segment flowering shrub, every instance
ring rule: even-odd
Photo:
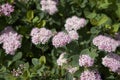
[[[120,80],[120,0],[0,0],[0,58],[0,80]]]

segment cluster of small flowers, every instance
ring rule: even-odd
[[[71,38],[70,37],[67,33],[63,32],[60,32],[58,33],[54,36],[52,40],[52,44],[57,48],[58,47],[62,47],[71,42]]]
[[[102,80],[100,75],[98,71],[94,70],[89,71],[91,70],[88,70],[84,71],[82,74],[81,72],[80,80]]]
[[[78,67],[71,67],[71,66],[67,68],[68,72],[72,74],[74,74],[78,69]]]
[[[14,8],[11,4],[7,3],[6,4],[0,5],[0,15],[10,16],[13,11],[14,13]]]
[[[63,52],[59,57],[57,60],[57,64],[60,66],[63,66],[63,64],[67,63],[67,59],[65,57],[64,59],[64,54],[65,56],[66,52]]]
[[[52,36],[52,32],[49,30],[45,28],[33,28],[30,35],[32,36],[32,43],[36,44],[34,45],[41,44],[45,44],[47,41],[48,43],[48,41]]]
[[[57,32],[59,33],[55,35],[52,40],[52,44],[57,48],[58,47],[62,47],[66,45],[67,44],[68,44],[73,40],[78,40],[79,36],[77,32],[78,28],[79,30],[80,28],[85,26],[86,24],[86,20],[82,18],[78,18],[77,16],[73,16],[72,18],[68,18],[66,21],[65,28],[67,32],[68,33],[62,32]]]
[[[67,19],[65,25],[65,29],[68,33],[72,40],[78,40],[79,36],[77,32],[77,30],[85,26],[86,24],[86,20],[83,18],[79,18],[76,16],[72,16],[72,17]]]
[[[102,80],[100,74],[99,75],[98,71],[94,70],[85,70],[82,74],[81,72],[80,80]],[[79,64],[82,68],[82,66],[85,67],[89,67],[93,66],[94,62],[94,58],[93,60],[89,55],[85,54],[81,55],[80,54],[79,63]]]
[[[94,58],[93,60],[89,55],[80,55],[79,62],[79,64],[82,68],[82,66],[85,67],[89,67],[93,66],[94,62]]]
[[[57,1],[53,0],[41,0],[40,5],[41,3],[42,8],[40,9],[50,14],[51,15],[52,15],[58,11],[57,6],[56,8],[57,4]]]
[[[78,40],[79,36],[77,32],[78,31],[71,30],[73,31],[69,31],[68,34],[72,40]]]
[[[115,51],[118,46],[119,46],[119,42],[118,41],[106,36],[100,35],[96,37],[93,39],[93,44],[96,46],[98,46],[98,49],[101,50],[108,52],[110,52]]]
[[[112,53],[110,53],[103,58],[102,59],[102,64],[106,67],[110,68],[111,71],[115,72],[120,73],[120,56],[116,54]]]
[[[86,24],[86,20],[83,18],[78,18],[77,16],[73,16],[73,17],[67,19],[65,25],[65,30],[68,32],[72,30],[75,30],[76,31],[81,28],[85,26]]]
[[[20,66],[16,69],[14,69],[10,72],[14,75],[13,76],[17,77],[23,74],[22,70],[24,69],[24,65],[23,64],[19,65]]]
[[[14,55],[16,50],[21,47],[21,43],[22,37],[21,35],[17,35],[19,34],[15,32],[12,27],[7,27],[1,32],[0,39],[0,44],[3,44],[3,49],[5,49],[5,52],[8,54]]]

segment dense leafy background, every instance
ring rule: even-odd
[[[101,58],[105,56],[108,53],[101,51],[100,51],[91,43],[93,38],[99,34],[109,35],[113,37],[114,37],[115,33],[119,32],[120,22],[120,0],[59,0],[59,2],[57,6],[59,11],[55,14],[54,15],[50,15],[42,11],[41,10],[40,0],[0,0],[0,4],[3,4],[7,2],[15,6],[15,10],[11,15],[10,17],[2,16],[0,16],[0,31],[1,31],[7,26],[12,26],[19,34],[23,35],[22,45],[20,49],[18,49],[14,56],[12,55],[7,55],[4,51],[1,46],[0,51],[0,80],[72,80],[73,76],[77,78],[79,78],[80,74],[84,70],[81,68],[73,75],[69,73],[64,69],[63,68],[58,66],[56,62],[57,59],[61,53],[61,52],[65,52],[69,53],[65,56],[70,60],[68,64],[73,66],[77,66],[79,67],[78,61],[79,57],[80,54],[89,53],[91,57],[95,59],[95,63],[94,68],[98,69],[101,75],[103,80],[120,80],[120,76],[117,74],[109,71],[109,69],[104,67],[101,63]],[[39,27],[37,28],[45,27],[52,30],[57,32],[63,30],[64,30],[64,28],[65,20],[69,17],[74,16],[74,15],[85,18],[87,21],[87,25],[83,28],[78,31],[80,37],[78,41],[74,41],[68,45],[64,47],[60,48],[57,48],[53,47],[51,42],[45,45],[40,46],[42,45],[35,46],[35,45],[31,43],[31,40],[30,33],[33,27]],[[11,73],[11,72],[14,68],[16,69],[18,68],[20,64],[24,64],[23,74],[22,75],[18,77],[14,77]],[[120,54],[119,47],[116,51],[117,54]]]

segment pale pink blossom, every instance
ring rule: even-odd
[[[116,50],[116,49],[119,45],[119,42],[116,40],[106,36],[100,35],[96,37],[93,39],[93,44],[99,48],[97,49],[108,52],[112,52]]]
[[[110,53],[103,58],[102,59],[102,64],[106,67],[108,67],[111,71],[116,72],[118,72],[119,74],[120,70],[120,56],[116,54],[112,53]]]
[[[21,44],[22,36],[20,35],[11,28],[13,27],[7,27],[1,32],[0,39],[0,44],[3,44],[3,48],[7,54],[9,54],[14,55],[17,49],[21,47]]]
[[[78,31],[71,30],[73,31],[69,31],[68,34],[72,40],[78,40],[79,36],[77,32]]]
[[[76,16],[74,16],[72,17],[67,19],[65,23],[65,30],[69,31],[68,32],[72,30],[75,30],[76,31],[81,28],[85,26],[86,24],[86,20],[84,18],[80,18]]]
[[[53,46],[57,47],[56,48],[65,46],[66,45],[70,43],[71,42],[71,38],[70,37],[67,33],[63,32],[59,32],[53,37],[52,42]]]
[[[11,4],[7,3],[5,4],[3,4],[0,6],[1,10],[0,8],[0,13],[6,16],[10,16],[13,11],[14,13],[14,8]]]
[[[93,60],[89,55],[80,55],[79,60],[79,64],[82,68],[82,66],[85,67],[89,67],[93,66],[94,62],[94,58]]]
[[[81,72],[80,80],[102,80],[100,75],[98,71],[93,70],[89,71],[91,70],[88,70],[84,71],[82,74]]]
[[[40,5],[41,3],[41,10],[46,12],[50,14],[51,15],[52,15],[58,11],[57,6],[57,1],[53,0],[41,0]]]
[[[45,28],[33,28],[30,35],[32,36],[32,43],[36,45],[39,44],[44,44],[48,42],[48,41],[52,36],[53,35],[51,31]]]

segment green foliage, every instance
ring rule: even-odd
[[[22,35],[22,43],[21,48],[16,51],[15,55],[10,55],[5,53],[4,49],[2,49],[2,45],[0,45],[0,80],[73,80],[73,78],[75,78],[79,80],[81,74],[85,69],[84,67],[80,67],[79,64],[79,56],[83,54],[87,54],[95,60],[95,63],[93,67],[90,67],[90,69],[95,69],[99,70],[103,80],[120,80],[120,75],[117,74],[112,72],[105,67],[101,64],[101,60],[106,54],[106,52],[99,51],[92,43],[92,39],[96,36],[100,34],[105,34],[114,37],[116,36],[114,35],[120,31],[120,0],[58,0],[58,4],[57,5],[58,11],[57,13],[53,15],[49,15],[49,14],[41,10],[40,0],[0,0],[0,5],[1,5],[7,2],[14,6],[15,11],[9,16],[4,16],[0,15],[0,31],[1,31],[7,26],[12,26],[16,32]],[[44,44],[35,45],[32,43],[30,33],[33,27],[41,28],[44,27],[51,30],[54,34],[54,35],[58,33],[56,32],[64,31],[64,25],[67,18],[74,16],[74,15],[80,17],[85,18],[87,22],[87,25],[83,28],[79,30],[78,29],[79,39],[75,40],[65,46],[60,48],[56,48],[52,45],[51,41],[52,39],[47,43],[43,45]],[[57,60],[62,52],[66,52],[65,57],[67,59],[67,63],[62,66],[58,66],[57,64]],[[22,70],[22,74],[19,76],[14,76],[12,72],[13,70],[18,68],[20,64],[23,64],[24,66]],[[76,67],[79,69],[73,74],[69,73],[67,69],[67,67]],[[120,55],[119,47],[116,51],[116,54]]]

